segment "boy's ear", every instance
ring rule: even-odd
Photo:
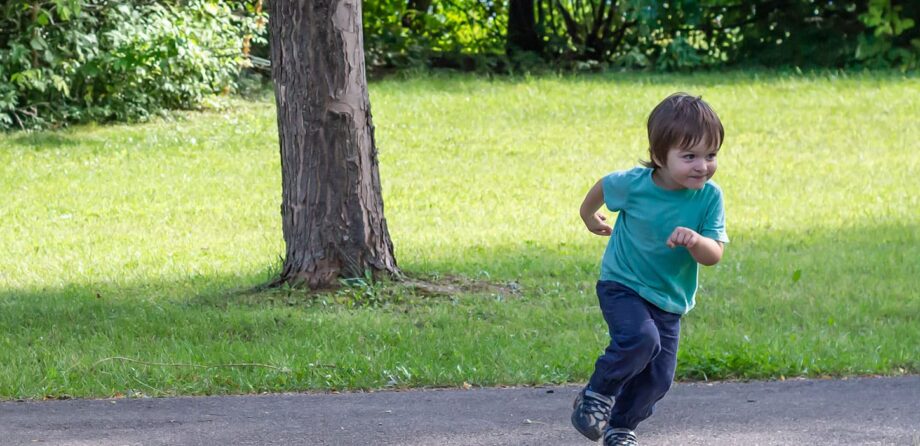
[[[662,162],[654,153],[650,153],[651,160],[652,160],[654,164],[660,167],[665,167],[665,163]]]

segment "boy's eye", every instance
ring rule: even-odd
[[[716,158],[717,154],[716,154],[712,153],[714,154],[709,154],[707,157],[707,159],[712,160]]]
[[[690,160],[694,159],[694,155],[692,154],[687,154],[682,157],[685,159]]]

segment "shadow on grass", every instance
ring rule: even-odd
[[[166,280],[127,284],[117,283],[74,284],[59,288],[0,290],[0,330],[8,334],[20,328],[40,332],[85,336],[100,332],[117,337],[118,324],[127,322],[140,332],[149,331],[161,333],[171,330],[170,326],[180,327],[194,320],[192,314],[203,310],[218,313],[227,308],[226,302],[241,290],[232,283],[236,276],[206,278],[190,281]]]
[[[9,139],[16,145],[23,146],[37,151],[53,149],[64,149],[79,146],[85,144],[87,140],[84,136],[79,136],[70,130],[60,130],[56,131],[52,131],[32,132],[20,134]]]
[[[777,285],[815,286],[832,289],[842,284],[877,283],[884,288],[917,290],[920,286],[920,225],[889,224],[872,227],[855,227],[835,230],[809,229],[754,234],[734,231],[722,262],[714,268],[701,268],[705,288],[717,288],[726,283],[760,288]],[[453,291],[472,293],[492,293],[508,290],[508,283],[521,283],[524,293],[535,293],[552,283],[554,289],[579,288],[595,282],[603,247],[595,244],[561,244],[557,246],[541,246],[524,243],[516,245],[482,247],[474,246],[443,253],[430,253],[426,259],[401,259],[401,265],[410,276],[457,285]],[[262,270],[186,279],[165,279],[136,283],[70,284],[62,288],[46,289],[0,289],[0,304],[9,307],[12,302],[32,302],[40,308],[71,301],[82,307],[94,309],[109,308],[113,305],[146,305],[211,306],[222,308],[233,302],[255,303],[260,295],[270,297],[279,295],[278,289],[254,294],[252,289],[271,280],[277,265]],[[908,301],[920,299],[914,294],[899,296]]]
[[[568,81],[579,82],[615,83],[623,85],[634,84],[638,86],[678,84],[683,87],[699,86],[706,87],[759,84],[779,84],[791,81],[825,81],[830,80],[864,82],[896,83],[908,79],[920,78],[916,73],[903,73],[897,70],[865,71],[852,71],[832,69],[825,69],[801,71],[795,68],[769,70],[747,69],[730,69],[704,72],[682,73],[651,73],[639,71],[630,72],[572,73],[561,75],[550,73],[524,76],[493,74],[488,76],[489,80],[512,84],[524,84],[542,80]],[[477,81],[484,79],[482,75],[445,70],[437,70],[428,72],[415,72],[411,74],[386,76],[373,79],[370,86],[372,90],[375,83],[397,83],[416,82],[413,87],[420,91],[445,92],[445,87],[441,82],[462,80]]]
[[[461,306],[451,299],[386,301],[379,306],[319,305],[309,298],[267,293],[240,298],[242,292],[267,279],[265,272],[134,283],[74,284],[58,289],[0,289],[0,375],[0,395],[104,395],[145,382],[174,393],[247,392],[246,380],[250,378],[254,389],[295,389],[371,385],[380,373],[373,360],[364,365],[362,357],[386,357],[392,367],[412,360],[413,342],[441,342],[448,346],[460,341],[469,345],[469,359],[478,356],[479,337],[488,335],[491,342],[507,342],[505,327],[540,327],[540,336],[521,338],[500,348],[526,348],[526,343],[560,356],[560,376],[581,377],[585,370],[571,368],[591,363],[592,348],[570,352],[574,344],[604,332],[599,315],[594,312],[593,282],[598,252],[578,245],[563,248],[528,246],[458,250],[457,256],[436,258],[424,267],[445,272],[474,271],[486,265],[499,271],[491,280],[521,280],[523,299],[480,299],[476,296],[461,296]],[[917,225],[892,225],[829,231],[810,230],[753,234],[735,233],[729,252],[720,266],[703,271],[699,308],[688,317],[685,334],[688,346],[682,354],[682,379],[758,378],[816,373],[887,373],[918,370],[916,325],[920,319],[920,231]],[[104,360],[119,357],[176,363],[207,364],[250,361],[286,366],[318,362],[361,363],[359,368],[330,372],[332,382],[306,369],[293,384],[284,373],[226,375],[222,369],[198,373],[199,367],[174,370]],[[439,352],[431,352],[429,371],[437,377]],[[373,379],[352,381],[364,367]],[[212,380],[199,386],[197,379]]]

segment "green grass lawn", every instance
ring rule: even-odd
[[[256,295],[240,293],[277,273],[283,248],[280,223],[280,169],[273,101],[233,102],[229,109],[141,125],[87,126],[56,132],[0,135],[0,398],[82,397],[238,393],[324,389],[560,383],[586,381],[608,337],[592,291],[605,241],[584,229],[577,211],[585,192],[602,174],[636,165],[647,149],[644,122],[654,104],[678,89],[702,95],[719,113],[727,130],[716,180],[725,191],[730,244],[720,265],[702,270],[697,308],[684,319],[678,379],[715,379],[920,373],[920,79],[892,74],[796,76],[758,72],[685,76],[630,74],[490,80],[461,75],[383,80],[370,84],[386,213],[400,266],[411,274],[520,284],[520,293],[475,292],[449,297],[424,297],[391,285],[346,289],[313,299],[298,290],[278,290]]]

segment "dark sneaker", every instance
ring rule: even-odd
[[[586,388],[580,391],[574,402],[573,406],[574,410],[571,416],[571,421],[576,430],[592,441],[596,441],[601,438],[605,426],[613,404],[612,398],[606,396],[592,391]]]
[[[631,430],[623,428],[610,428],[605,431],[603,444],[606,446],[638,446],[638,442],[635,433]]]

